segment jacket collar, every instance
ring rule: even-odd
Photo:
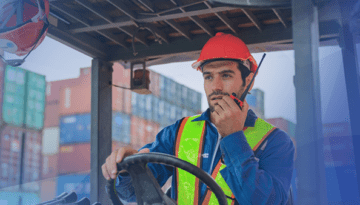
[[[254,127],[255,125],[255,123],[258,117],[256,115],[251,109],[249,109],[247,115],[246,121],[245,122],[244,127]],[[211,123],[210,118],[210,110],[209,107],[206,111],[201,114],[202,115],[198,117],[191,121],[202,121],[204,120],[210,123]]]

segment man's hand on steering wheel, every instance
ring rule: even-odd
[[[139,152],[136,150],[130,147],[122,147],[118,149],[114,151],[113,151],[109,157],[107,157],[106,161],[102,166],[102,170],[103,176],[108,180],[117,178],[116,177],[116,175],[118,171],[117,168],[117,163],[119,163],[126,157],[134,154],[141,153],[149,153],[149,149],[146,148],[139,151]],[[121,171],[124,172],[125,172],[125,170]]]

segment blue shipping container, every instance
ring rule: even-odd
[[[160,83],[159,81],[160,85],[160,97],[161,99],[165,99],[166,97],[166,90],[167,82],[166,78],[167,79],[165,76],[161,75],[160,75],[160,79],[159,77]]]
[[[159,108],[159,100],[160,102],[159,98],[158,98],[154,96],[153,95],[152,102],[152,109],[153,121],[157,122],[155,123],[160,123],[161,115],[160,117]]]
[[[151,100],[155,97],[152,95],[145,95],[145,119],[151,121],[153,121],[153,117],[152,113],[153,115],[152,108],[152,101],[154,100]]]
[[[181,97],[180,96],[181,102],[181,106],[185,107],[185,106],[187,103],[187,89],[189,88],[185,87],[187,86],[181,85],[181,92],[179,92],[179,94]]]
[[[72,175],[69,175],[59,176],[57,180],[57,196],[63,193],[64,192],[70,192],[74,191],[76,193],[79,200],[83,198],[84,197],[86,197],[90,199],[90,174],[76,174]]]
[[[82,114],[80,115],[65,116],[60,119],[60,144],[64,144],[83,143],[90,142],[91,123],[91,119],[90,114]]]
[[[119,112],[113,112],[112,125],[112,140],[117,141],[119,141],[128,144],[130,143],[130,136],[131,136],[130,132],[131,120],[129,115]]]
[[[63,116],[60,120],[60,145],[67,144],[82,143],[86,143],[90,142],[91,134],[91,119],[90,114],[78,114],[80,115]],[[120,141],[126,143],[130,143],[130,119],[129,115],[123,113],[117,112],[113,112],[112,117],[112,139],[115,141]]]

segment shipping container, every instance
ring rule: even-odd
[[[24,116],[26,88],[26,70],[16,67],[6,66],[5,72],[4,87],[3,110],[3,114],[2,119],[7,123],[16,126],[22,126],[24,121]]]
[[[158,134],[159,130],[159,124],[151,121],[147,121],[146,124],[147,122],[145,130],[145,139],[144,143],[146,144],[154,142],[157,134]]]
[[[171,107],[171,104],[166,101],[164,101],[164,114],[162,114],[162,120],[160,124],[165,125],[169,125],[171,124],[170,120],[171,121],[170,117],[171,113],[170,111]]]
[[[179,119],[183,118],[182,108],[178,106],[176,106],[176,118],[175,116],[176,120],[181,120]]]
[[[32,182],[36,182],[40,180],[41,174],[42,152],[41,153],[42,147],[41,148],[42,142],[42,134],[40,131],[30,130],[26,130],[25,146],[24,161],[24,167],[25,167],[24,171],[23,182],[25,183]],[[32,186],[28,184],[30,190],[28,191],[39,191],[39,184]]]
[[[125,69],[124,66],[117,62],[116,61],[113,65],[113,84],[126,87],[130,87],[130,69]]]
[[[169,108],[168,112],[170,113],[169,116],[169,123],[172,124],[177,120],[176,117],[176,109],[177,109],[176,105],[174,105],[170,104],[169,107]]]
[[[182,85],[181,86],[181,92],[178,94],[181,95],[181,106],[184,108],[188,108],[188,102],[187,98],[188,88],[186,86]]]
[[[45,93],[46,85],[45,76],[30,72],[27,72],[27,86],[26,109],[26,127],[34,129],[39,130],[43,128],[44,115],[45,107]]]
[[[57,153],[55,154],[47,155],[43,155],[42,158],[42,166],[41,175],[41,179],[45,179],[52,178],[56,177],[58,174],[58,166],[59,154]]]
[[[152,118],[154,122],[159,123],[160,123],[161,117],[159,111],[159,105],[160,101],[159,98],[158,98],[154,96],[153,95],[152,102]]]
[[[270,118],[265,120],[267,121],[267,122],[280,129],[284,131],[284,132],[288,132],[288,121],[286,119],[280,118]]]
[[[20,178],[20,165],[21,161],[20,157],[21,151],[21,141],[24,129],[15,127],[8,126],[2,131],[1,138],[1,143],[2,145],[0,154],[1,156],[1,172],[2,186],[14,186],[19,184]],[[24,183],[37,181],[40,179],[41,167],[41,141],[42,141],[40,131],[26,130],[25,139],[24,156],[23,163],[24,161],[23,180]],[[31,188],[34,189],[38,187],[34,186]]]
[[[90,114],[80,114],[78,115],[73,115],[61,117],[60,124],[60,145],[67,144],[82,143],[86,143],[90,142],[91,130],[91,118]]]
[[[50,127],[48,128],[44,128],[43,131],[42,149],[42,153],[45,155],[50,155],[58,153],[60,141],[60,131],[59,127]]]
[[[40,196],[41,202],[49,201],[50,200],[54,199],[57,195],[56,196],[57,183],[57,179],[55,178],[49,178],[51,179],[46,179],[41,181],[40,186]]]
[[[112,109],[115,111],[123,111],[125,106],[124,103],[124,89],[116,87],[113,87],[112,90]]]
[[[165,86],[166,91],[165,91],[166,93],[165,100],[171,103],[176,103],[176,85],[177,83],[173,80],[169,78],[166,78],[165,81],[166,88]]]
[[[132,92],[129,90],[125,90],[124,93],[124,111],[126,114],[130,114],[132,113],[131,100],[132,100],[131,95]]]
[[[1,191],[0,194],[0,204],[3,205],[12,205],[19,204],[20,198],[21,196],[22,204],[31,205],[40,203],[40,199],[38,195],[35,193],[13,192]]]
[[[0,109],[1,107],[0,112],[0,124],[3,124],[3,119],[2,114],[3,108],[2,110],[3,104],[3,99],[4,87],[4,83],[5,67],[5,62],[4,64],[3,60],[0,60]]]
[[[57,190],[56,195],[60,195],[64,192],[68,192],[68,193],[73,191],[76,193],[79,200],[83,198],[84,197],[86,197],[90,199],[90,187],[91,189],[90,180],[90,173],[85,173],[83,174],[75,174],[59,176],[57,180]]]
[[[168,99],[166,98],[167,88],[165,87],[169,86],[166,84],[168,83],[167,79],[168,78],[162,75],[161,74],[159,78],[160,84],[159,83],[160,87],[160,99],[164,100]]]
[[[147,123],[148,122],[144,119],[140,118],[136,116],[132,116],[131,119],[131,146],[135,147],[136,150],[146,144],[145,130]]]
[[[150,81],[149,90],[153,93],[151,94],[157,97],[160,97],[160,74],[157,73],[151,70],[150,71]]]
[[[90,114],[82,114],[80,115],[63,116],[60,121],[60,145],[66,144],[83,143],[89,143],[91,138],[91,118]],[[126,143],[130,143],[130,118],[128,114],[113,111],[112,118],[112,136],[113,140],[122,142]]]
[[[91,110],[91,87],[90,83],[86,84],[69,87],[62,88],[60,92],[60,105],[59,103],[60,111],[60,115],[72,115],[82,113],[89,113]]]
[[[63,174],[75,173],[89,171],[90,169],[90,143],[85,143],[83,144],[61,145],[60,148],[58,164],[58,174],[62,175]]]
[[[288,132],[289,136],[294,137],[295,137],[296,128],[296,124],[290,121],[288,121]]]
[[[145,101],[145,119],[151,121],[153,120],[153,117],[152,104],[154,96],[152,95],[144,95]]]
[[[60,93],[62,89],[63,88],[67,87],[71,87],[79,85],[90,85],[91,79],[91,74],[90,76],[91,71],[90,68],[82,68],[80,74],[79,78],[69,79],[57,81],[48,82],[47,84],[46,91],[46,101],[45,112],[44,127],[58,127],[59,125],[59,113]]]
[[[130,144],[131,132],[130,134],[131,121],[130,116],[126,114],[119,112],[113,112],[112,121],[112,140],[115,141],[121,142],[125,144]]]

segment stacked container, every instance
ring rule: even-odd
[[[91,68],[82,68],[79,78],[51,82],[47,82],[46,95],[45,120],[44,124],[43,143],[42,189],[41,193],[42,201],[49,200],[48,194],[52,198],[65,191],[76,190],[80,193],[89,194],[86,190],[86,182],[80,189],[76,184],[87,176],[82,173],[88,173],[90,169],[90,159],[91,119],[90,115],[91,109]],[[201,103],[201,94],[175,82],[171,79],[150,70],[150,84],[149,88],[152,93],[148,95],[140,95],[127,89],[112,87],[112,150],[129,145],[136,149],[154,141],[157,134],[161,129],[181,118],[199,112]],[[112,84],[127,88],[130,88],[130,69],[125,69],[120,63],[114,63]]]
[[[7,126],[2,130],[1,137],[1,177],[0,184],[1,188],[10,187],[14,186],[19,185],[20,179],[20,169],[21,139],[24,131],[25,133],[24,162],[23,177],[23,190],[34,192],[39,192],[39,186],[38,181],[40,180],[42,156],[41,151],[41,132],[37,131],[27,130],[17,127]]]
[[[258,117],[263,118],[264,118],[264,93],[262,90],[258,89],[254,89],[250,92],[251,94],[246,95],[246,100],[249,105],[250,109],[251,109],[255,112]]]
[[[1,145],[0,152],[1,175],[0,180],[0,189],[10,191],[14,198],[9,200],[4,197],[0,197],[11,204],[12,199],[18,200],[21,194],[19,193],[21,154],[21,150],[23,150],[23,174],[21,177],[23,180],[22,190],[29,193],[23,196],[23,202],[27,203],[31,199],[30,194],[38,194],[40,190],[40,185],[42,157],[41,147],[42,143],[42,131],[44,120],[45,94],[45,76],[34,73],[18,67],[7,66],[0,60],[0,141]],[[22,148],[22,135],[26,136],[23,149]]]

